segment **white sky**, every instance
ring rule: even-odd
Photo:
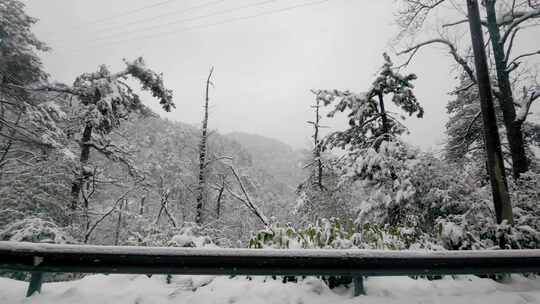
[[[390,42],[397,32],[394,22],[395,0],[330,0],[319,4],[233,22],[227,20],[310,2],[314,0],[178,0],[121,17],[91,22],[165,0],[32,0],[26,0],[29,15],[41,19],[34,29],[37,35],[54,49],[43,56],[46,67],[54,79],[71,84],[79,73],[95,71],[99,64],[106,64],[115,69],[122,67],[122,58],[133,59],[142,55],[149,66],[164,73],[166,85],[173,89],[177,110],[163,115],[171,119],[198,125],[202,117],[203,87],[210,66],[215,66],[215,87],[211,92],[211,105],[210,127],[222,132],[241,131],[277,138],[297,148],[306,147],[310,142],[311,128],[305,123],[314,116],[309,107],[314,98],[309,89],[347,89],[362,91],[368,88],[382,62],[382,52],[391,50]],[[449,98],[447,94],[456,83],[450,69],[452,62],[445,49],[427,48],[420,52],[408,71],[418,74],[416,93],[426,112],[424,120],[409,118],[407,123],[411,132],[410,141],[424,148],[429,148],[441,143],[444,137],[444,125],[447,119],[445,106]],[[203,8],[173,13],[189,7],[204,5],[214,3]],[[326,125],[337,126],[341,124],[326,120]],[[133,21],[149,18],[152,20],[137,23]],[[240,10],[232,10],[246,5],[253,6]],[[228,14],[216,14],[225,10],[231,10]],[[213,15],[205,18],[196,16]],[[171,15],[154,18],[163,14]]]

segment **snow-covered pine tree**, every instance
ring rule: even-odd
[[[48,76],[43,70],[38,53],[47,51],[48,47],[32,33],[31,28],[37,20],[27,15],[24,10],[25,6],[22,2],[15,0],[7,0],[0,3],[0,193],[1,198],[0,203],[0,228],[5,224],[30,216],[37,216],[53,220],[60,224],[64,219],[60,202],[67,192],[63,186],[68,180],[59,172],[71,166],[69,150],[65,149],[66,138],[61,125],[66,113],[59,107],[55,100],[55,95],[29,89],[47,81]]]
[[[0,82],[4,91],[7,84],[22,85],[38,82],[46,80],[47,75],[42,69],[41,59],[37,56],[36,51],[47,51],[48,47],[33,34],[30,27],[38,21],[27,15],[24,10],[24,4],[17,0],[4,0],[0,6],[0,39]],[[15,90],[13,87],[10,95],[27,93],[25,90]],[[7,92],[2,93],[7,94]]]
[[[324,147],[328,149],[339,148],[347,151],[337,166],[341,169],[341,176],[344,181],[357,181],[365,193],[363,201],[359,205],[359,211],[358,223],[371,222],[396,225],[406,220],[404,211],[407,199],[411,198],[415,191],[410,180],[416,152],[397,137],[407,131],[405,126],[395,117],[385,109],[384,97],[390,95],[393,104],[410,116],[414,114],[418,117],[422,117],[424,112],[412,90],[414,88],[412,81],[416,79],[416,75],[412,74],[402,75],[394,68],[389,56],[384,54],[384,63],[379,73],[369,89],[364,93],[357,94],[347,91],[330,90],[318,91],[318,96],[326,106],[336,101],[338,102],[328,116],[333,117],[336,112],[348,112],[349,126],[347,130],[333,132],[324,139]]]
[[[338,112],[348,111],[349,126],[347,130],[333,132],[324,139],[323,145],[324,149],[340,148],[351,152],[363,150],[371,146],[376,148],[384,140],[390,139],[405,132],[406,128],[391,114],[385,108],[384,98],[387,94],[392,96],[391,101],[400,109],[410,116],[414,114],[421,119],[424,112],[412,91],[413,87],[412,81],[417,78],[415,74],[402,75],[396,71],[389,56],[385,53],[383,57],[385,61],[381,70],[369,89],[363,93],[354,93],[349,91],[329,90],[317,91],[317,96],[326,106],[337,101],[333,110],[329,112],[328,117],[332,117]]]
[[[125,81],[130,76],[141,83],[142,90],[150,91],[153,97],[157,98],[164,110],[171,111],[174,106],[172,99],[172,91],[164,87],[163,76],[146,67],[142,57],[132,61],[125,61],[126,67],[121,72],[111,73],[107,67],[103,65],[99,67],[98,71],[93,73],[85,73],[79,76],[71,87],[60,85],[49,85],[38,88],[40,90],[59,92],[75,96],[79,102],[75,107],[74,127],[71,131],[75,134],[80,134],[79,144],[80,148],[79,169],[72,184],[70,209],[74,210],[78,207],[82,186],[93,173],[93,169],[89,166],[91,148],[99,152],[109,159],[124,163],[133,176],[137,176],[137,170],[124,150],[113,143],[108,135],[119,126],[121,121],[127,119],[133,112],[147,115],[152,112],[143,105],[139,97]]]
[[[42,68],[42,63],[36,52],[47,51],[48,47],[31,32],[31,27],[37,20],[27,15],[24,11],[24,4],[15,0],[7,0],[1,2],[0,9],[0,58],[0,142],[4,151],[0,157],[0,167],[4,166],[10,149],[15,145],[23,143],[28,145],[41,146],[41,148],[49,148],[55,144],[53,132],[58,131],[54,123],[55,108],[49,105],[51,104],[43,101],[48,97],[27,90],[25,86],[46,81],[47,75]]]

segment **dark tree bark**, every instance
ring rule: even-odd
[[[316,98],[316,102],[314,106],[311,107],[315,109],[315,121],[308,121],[309,124],[313,125],[314,129],[314,133],[313,137],[314,143],[313,155],[315,160],[316,166],[316,184],[322,191],[324,188],[323,183],[322,178],[323,180],[323,165],[321,157],[321,148],[322,150],[321,143],[319,137],[320,128],[323,128],[320,124],[320,107],[321,107],[319,98]]]
[[[10,134],[9,137],[8,141],[3,148],[2,154],[0,157],[0,181],[2,177],[2,169],[7,162],[6,158],[14,142],[14,138],[16,134],[16,129],[12,129]],[[22,112],[19,112],[16,121],[14,125],[16,128],[19,124],[22,116]],[[2,105],[1,110],[0,116],[3,120],[4,116],[4,108]],[[0,123],[0,130],[1,132],[1,127],[2,125]]]
[[[516,122],[516,114],[511,84],[508,71],[504,46],[504,42],[501,41],[501,34],[496,15],[495,0],[486,0],[485,4],[487,15],[487,26],[490,36],[491,44],[493,51],[500,94],[499,102],[503,117],[504,124],[507,132],[507,138],[512,160],[512,169],[514,178],[518,178],[520,174],[528,171],[528,162],[525,150],[525,145],[521,128],[521,124]]]
[[[378,96],[379,102],[380,111],[383,127],[384,137],[388,136],[389,132],[388,123],[387,117],[385,109],[383,96],[383,92],[378,92]]]
[[[145,208],[145,204],[146,196],[144,196],[141,198],[139,210],[139,215],[143,215],[144,213]]]
[[[471,35],[479,90],[484,130],[484,136],[487,161],[487,167],[492,189],[495,210],[498,224],[505,220],[510,224],[513,223],[512,207],[508,192],[500,141],[492,95],[491,84],[484,44],[481,21],[479,11],[477,0],[467,0],[468,11]]]
[[[221,187],[219,188],[217,200],[216,205],[216,215],[217,219],[219,219],[221,212],[221,202],[223,194],[225,187],[225,178],[224,180],[223,178]]]
[[[123,200],[120,204],[118,210],[118,216],[117,223],[115,231],[114,245],[116,246],[119,244],[120,232],[122,224],[122,210],[127,204],[127,200]]]
[[[70,206],[71,210],[76,210],[79,204],[79,199],[80,195],[84,182],[87,177],[85,171],[85,167],[88,163],[90,154],[90,147],[89,142],[91,141],[92,133],[92,126],[89,124],[87,124],[84,129],[80,144],[81,149],[80,160],[80,166],[79,171],[76,175],[74,180],[72,184],[71,195],[72,198]],[[86,202],[84,208],[88,208],[87,204]]]

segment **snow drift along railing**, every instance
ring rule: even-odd
[[[8,242],[0,242],[0,269],[14,271],[27,271],[33,273],[29,288],[28,295],[40,290],[42,274],[46,272],[115,273],[148,274],[238,275],[337,275],[355,277],[356,293],[362,292],[361,277],[367,276],[419,275],[472,274],[521,273],[540,272],[540,250],[496,250],[474,251],[389,251],[367,250],[288,250],[242,249],[161,248],[149,247],[65,245]]]

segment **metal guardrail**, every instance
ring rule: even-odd
[[[27,271],[33,273],[27,296],[41,289],[42,274],[47,272],[162,274],[225,275],[277,275],[290,276],[329,275],[354,277],[355,294],[363,293],[362,277],[370,276],[424,275],[469,274],[526,273],[540,272],[540,250],[495,250],[473,251],[400,251],[358,250],[279,250],[257,249],[222,249],[181,248],[69,245],[43,244],[11,242],[0,242],[0,269],[15,271]]]

